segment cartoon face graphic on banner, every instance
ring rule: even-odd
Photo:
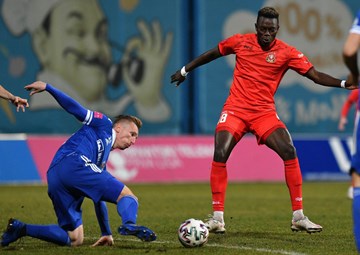
[[[136,114],[145,121],[156,123],[167,121],[170,117],[171,111],[168,101],[163,94],[163,79],[164,71],[172,46],[172,32],[163,33],[160,22],[156,20],[147,22],[140,17],[136,24],[138,31],[135,35],[126,39],[124,46],[120,46],[119,39],[110,40],[109,29],[111,25],[116,26],[116,15],[136,9],[139,1],[129,0],[117,1],[119,9],[113,11],[112,16],[106,16],[101,4],[106,7],[107,3],[96,0],[19,0],[15,1],[5,0],[1,3],[2,18],[6,27],[12,36],[20,38],[25,35],[29,35],[33,52],[39,64],[35,79],[51,83],[68,94],[87,108],[100,111],[112,117],[122,113],[132,104],[135,108]],[[31,110],[39,110],[60,109],[58,103],[47,94],[43,93],[35,96],[30,99]],[[121,86],[123,93],[116,97],[109,95],[113,91],[119,90]],[[120,52],[119,60],[114,61],[114,52]]]

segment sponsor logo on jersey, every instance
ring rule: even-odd
[[[100,152],[104,151],[104,145],[101,139],[99,139],[95,142],[97,143],[98,152]]]
[[[99,112],[94,112],[93,117],[94,115],[94,118],[102,119],[103,118],[103,114]]]
[[[270,52],[267,56],[266,58],[266,62],[271,63],[275,63],[276,61],[276,56],[274,52]]]
[[[97,143],[98,152],[97,155],[96,165],[99,165],[102,158],[103,157],[104,147],[103,141],[100,139],[98,139],[96,143]]]

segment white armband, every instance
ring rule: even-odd
[[[340,86],[342,87],[340,88],[345,88],[346,80],[342,80]]]
[[[182,76],[185,77],[187,76],[188,72],[186,72],[185,67],[184,65],[181,69],[181,71],[180,71]]]

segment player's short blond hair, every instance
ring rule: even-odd
[[[115,117],[114,124],[112,125],[114,125],[121,122],[125,120],[126,121],[133,122],[138,128],[139,130],[142,126],[142,121],[137,117],[130,115],[117,115],[119,116]]]

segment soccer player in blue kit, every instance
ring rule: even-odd
[[[358,99],[358,105],[356,113],[354,133],[354,149],[351,161],[351,168],[350,170],[352,179],[353,189],[353,202],[352,206],[353,220],[355,241],[358,253],[360,253],[360,128],[359,124],[360,116],[360,112],[359,108],[360,102]],[[351,83],[359,83],[359,69],[357,61],[357,53],[360,49],[360,10],[358,10],[357,14],[354,21],[344,45],[343,52],[343,56],[345,64],[350,72],[348,79],[353,81]]]
[[[152,241],[156,240],[156,234],[147,227],[136,225],[138,206],[138,200],[129,188],[106,171],[106,164],[111,150],[116,149],[124,150],[134,144],[138,136],[142,124],[141,120],[136,117],[128,115],[121,115],[116,118],[114,123],[106,116],[101,113],[86,109],[70,97],[54,87],[41,81],[38,81],[24,87],[31,91],[30,96],[43,91],[50,93],[65,110],[82,122],[83,126],[66,141],[57,151],[47,172],[48,194],[52,201],[59,225],[36,225],[26,224],[16,219],[10,219],[6,230],[2,236],[1,246],[7,246],[21,237],[28,236],[61,245],[78,246],[83,243],[84,237],[81,206],[85,197],[92,199],[94,203],[96,214],[101,231],[101,238],[93,245],[113,245],[112,233],[109,224],[106,202],[116,203],[118,213],[122,220],[122,224],[117,231],[122,235],[133,235],[144,241]]]

